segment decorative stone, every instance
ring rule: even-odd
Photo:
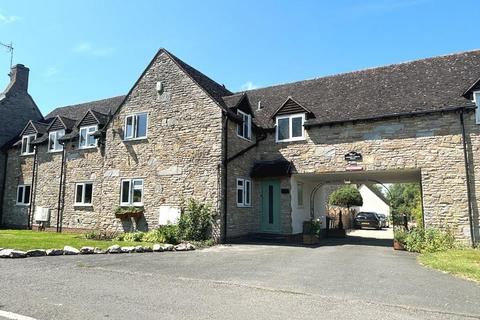
[[[182,243],[180,244],[179,244],[175,246],[174,247],[175,251],[187,251],[188,249],[186,244]]]
[[[189,243],[186,244],[187,250],[195,250],[196,248],[193,244]]]
[[[107,250],[108,253],[116,254],[117,253],[122,253],[121,247],[118,245],[113,245],[107,248]]]
[[[126,247],[121,247],[121,252],[124,253],[131,253],[135,252],[135,247],[131,246],[124,246]]]
[[[61,249],[49,249],[47,250],[46,251],[46,255],[49,256],[57,256],[65,254],[63,253],[65,252]]]
[[[12,249],[2,249],[0,252],[0,258],[10,258],[10,253],[14,250]]]
[[[85,246],[81,248],[80,251],[81,254],[92,254],[94,253],[94,249],[93,247]]]
[[[10,253],[10,258],[26,258],[27,256],[26,252],[24,251],[16,250],[12,250]]]
[[[170,244],[164,244],[162,245],[163,251],[173,251],[174,249],[174,245]]]
[[[63,250],[64,254],[67,255],[77,255],[81,252],[79,250],[73,247],[69,246],[65,246]]]
[[[106,251],[100,248],[96,247],[94,248],[94,252],[92,253],[97,254],[103,254],[107,253]]]
[[[144,251],[143,247],[139,245],[140,246],[135,246],[135,247],[134,251],[138,253],[143,253]]]
[[[152,248],[147,246],[144,246],[143,249],[144,252],[153,252]]]
[[[154,244],[153,247],[153,251],[156,252],[163,252],[164,250],[165,249],[161,246],[163,245],[158,244]]]
[[[35,257],[44,256],[46,255],[46,250],[40,249],[32,249],[27,251],[27,256],[31,257]]]

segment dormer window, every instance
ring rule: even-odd
[[[142,139],[147,137],[147,113],[138,113],[140,114],[129,115],[125,117],[124,140]]]
[[[63,150],[63,146],[59,141],[59,139],[65,135],[65,131],[66,130],[63,129],[59,130],[53,131],[49,133],[48,150],[48,152],[56,152],[61,151]]]
[[[476,114],[476,124],[480,124],[480,91],[476,91],[474,92],[473,93],[473,100],[475,103],[477,107]]]
[[[305,139],[304,131],[305,114],[291,114],[293,115],[277,116],[276,119],[276,142],[282,142],[299,141]]]
[[[92,125],[94,126],[90,126],[80,127],[79,146],[80,150],[81,149],[93,148],[97,146],[97,141],[94,136],[93,133],[98,130],[97,129],[97,125]]]
[[[239,110],[238,109],[237,114],[242,117],[242,123],[237,125],[237,135],[242,138],[249,140],[251,140],[251,115],[250,115]]]
[[[34,152],[34,146],[32,145],[32,141],[36,138],[36,134],[30,134],[28,135],[24,135],[22,138],[22,143],[21,154],[24,155],[32,155]]]

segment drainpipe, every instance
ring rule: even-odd
[[[2,191],[0,195],[0,227],[2,226],[3,216],[3,206],[5,193],[6,183],[7,170],[8,156],[8,151],[7,151],[3,154],[5,154],[4,165],[3,176],[2,187]]]
[[[228,204],[227,197],[228,169],[228,158],[227,160],[228,154],[228,117],[225,113],[225,118],[223,126],[224,134],[224,140],[223,147],[224,145],[223,156],[223,184],[223,192],[222,190],[224,207],[223,210],[223,243],[227,243],[227,212]]]
[[[61,231],[60,226],[60,218],[61,200],[63,185],[64,173],[63,175],[64,170],[65,158],[65,147],[63,147],[62,153],[60,177],[59,186],[58,196],[57,211],[57,219],[56,232],[60,232]]]
[[[27,227],[28,229],[32,229],[32,210],[34,210],[35,206],[36,189],[37,181],[37,151],[38,149],[36,145],[35,148],[32,170],[32,177],[30,201],[28,216]]]
[[[464,110],[462,107],[459,114],[462,133],[462,140],[464,157],[464,161],[466,173],[467,193],[468,209],[470,226],[471,242],[472,247],[475,246],[476,241],[475,238],[473,219],[472,200],[471,192],[470,177],[470,168],[468,158],[467,148],[466,133],[465,125],[464,120]]]

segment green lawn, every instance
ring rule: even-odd
[[[77,233],[66,233],[44,232],[25,230],[0,230],[0,248],[9,248],[21,250],[38,249],[46,249],[55,248],[62,249],[66,245],[72,246],[79,249],[83,246],[87,246],[98,247],[104,249],[114,244],[117,244],[121,246],[135,246],[139,245],[146,246],[152,246],[152,243],[140,242],[111,241],[89,240],[84,239],[83,234]]]
[[[430,253],[426,253],[419,256],[420,263],[426,266],[456,275],[465,278],[475,281],[480,282],[480,249],[465,249],[463,250],[451,250],[442,252]]]

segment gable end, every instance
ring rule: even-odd
[[[272,116],[272,118],[273,118],[280,115],[284,115],[302,113],[307,113],[308,117],[310,118],[314,117],[313,113],[289,96],[283,104],[276,111]]]

